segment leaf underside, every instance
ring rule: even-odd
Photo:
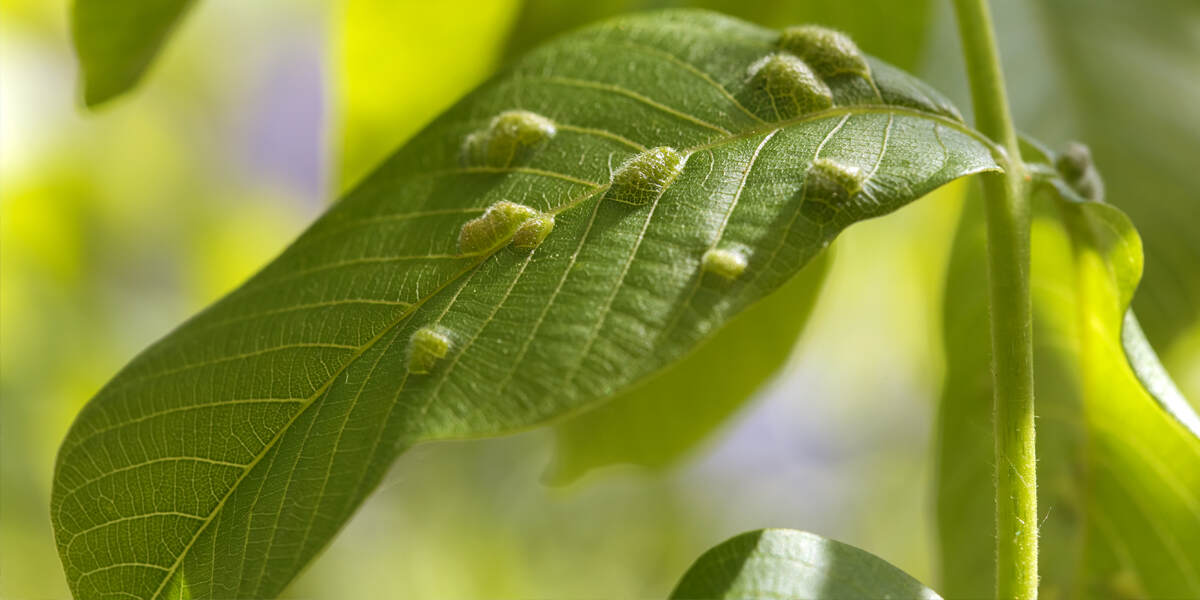
[[[744,533],[719,544],[702,555],[683,577],[670,596],[671,600],[763,600],[796,599],[814,600],[856,598],[924,600],[941,599],[937,594],[904,572],[876,556],[858,548],[806,532],[782,529],[768,529]]]
[[[1142,271],[1142,245],[1128,218],[1111,205],[1067,199],[1049,191],[1035,196],[1031,279],[1035,312],[1035,368],[1037,393],[1041,592],[1056,599],[1200,597],[1200,456],[1200,420],[1170,382],[1128,308]],[[968,202],[951,263],[946,291],[947,379],[940,416],[938,508],[944,593],[949,597],[989,596],[993,591],[991,395],[988,341],[977,333],[987,328],[986,275],[977,268],[986,255],[982,212],[977,205]]]
[[[253,279],[139,355],[83,409],[60,448],[50,513],[69,582],[76,597],[273,597],[328,543],[403,450],[418,441],[503,434],[586,408],[631,386],[680,358],[746,307],[784,284],[851,223],[890,212],[956,177],[997,168],[987,145],[962,125],[953,109],[922,84],[875,60],[861,73],[832,72],[819,80],[832,91],[829,106],[805,112],[807,90],[786,85],[797,72],[796,56],[778,57],[780,34],[705,12],[670,12],[616,20],[572,34],[533,52],[464,99],[378,168]],[[751,73],[770,55],[781,68],[769,86]]]
[[[789,282],[733,319],[689,356],[673,364],[648,381],[611,398],[597,408],[563,422],[555,428],[555,456],[546,478],[554,484],[568,484],[594,469],[622,463],[635,464],[656,469],[668,468],[698,447],[737,412],[753,394],[784,366],[810,315],[834,254],[832,249],[816,257]]]

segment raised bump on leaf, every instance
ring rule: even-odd
[[[743,273],[748,263],[745,253],[735,249],[714,249],[707,250],[702,258],[702,269],[706,272],[714,273],[728,280],[736,279]]]
[[[479,130],[468,135],[464,141],[462,151],[462,161],[467,166],[478,166],[498,168],[507,167],[525,160],[555,135],[557,131],[555,124],[550,119],[532,112],[520,110],[504,112],[492,119],[486,128]]]
[[[860,191],[864,177],[862,172],[859,168],[823,158],[814,160],[807,173],[804,185],[804,200],[800,210],[816,223],[823,223],[830,221],[854,195]]]
[[[1058,156],[1055,162],[1055,168],[1070,186],[1085,199],[1098,202],[1103,201],[1104,191],[1104,185],[1099,173],[1094,164],[1089,147],[1077,142],[1070,142],[1064,152]]]
[[[461,253],[470,254],[488,251],[508,241],[523,223],[540,215],[540,212],[527,206],[507,201],[500,201],[489,207],[481,216],[467,222],[461,227],[457,244]]]
[[[758,113],[781,120],[829,108],[833,103],[831,90],[801,58],[788,53],[775,53],[763,58],[751,67],[752,75],[751,83],[757,95],[753,103]]]
[[[842,32],[814,25],[802,25],[786,28],[781,35],[778,45],[782,50],[799,56],[822,77],[830,77],[847,74],[859,75],[870,80],[870,71],[864,55],[851,38]]]
[[[619,167],[613,176],[610,187],[605,195],[605,199],[636,205],[643,205],[654,201],[662,195],[684,168],[687,156],[672,148],[663,146],[651,149],[634,156]]]
[[[555,222],[553,215],[545,214],[539,214],[521,223],[514,234],[511,243],[515,248],[530,249],[539,246],[552,230]]]
[[[448,336],[429,326],[418,330],[410,337],[408,366],[409,372],[415,374],[428,374],[440,360],[445,357],[450,348],[451,342]]]

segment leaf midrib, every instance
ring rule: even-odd
[[[412,303],[377,334],[357,348],[326,380],[280,428],[244,468],[198,528],[165,573],[151,600],[159,598],[178,571],[196,541],[200,538],[241,484],[297,420],[327,392],[338,378],[365,353],[436,295],[482,264],[486,260],[505,246],[501,245],[478,255],[476,260],[453,275],[425,296]],[[720,136],[714,139],[682,150],[687,157],[694,153],[802,124],[839,116],[846,117],[869,114],[905,115],[934,121],[966,135],[981,143],[999,164],[1005,164],[1005,156],[1002,150],[989,139],[958,121],[939,114],[902,106],[879,104],[860,104],[849,106],[835,107],[776,122],[757,125],[738,132]],[[590,198],[607,190],[612,181],[593,188],[547,213],[554,216],[576,207]]]

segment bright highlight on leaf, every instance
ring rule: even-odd
[[[120,594],[158,600],[179,591],[194,598],[275,597],[349,519],[401,451],[421,441],[504,434],[599,404],[681,360],[741,312],[785,285],[853,222],[887,214],[957,177],[998,169],[989,143],[964,125],[944,100],[905,74],[869,58],[874,88],[856,77],[826,79],[833,101],[826,109],[771,123],[740,101],[753,92],[751,66],[780,51],[778,33],[707,12],[675,11],[619,19],[574,32],[518,60],[432,123],[312,225],[295,243],[244,285],[140,354],[91,400],[71,428],[59,454],[50,511],[68,581],[80,599]],[[852,206],[817,221],[811,217],[810,166],[827,160],[861,169]],[[704,252],[744,247],[745,264],[734,285],[705,284]]]

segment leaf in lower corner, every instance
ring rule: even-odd
[[[391,157],[250,281],[143,352],[99,392],[77,417],[59,452],[50,510],[62,559],[75,596],[89,598],[117,592],[157,599],[184,580],[192,598],[273,597],[333,538],[402,450],[420,441],[502,434],[534,426],[619,394],[683,357],[726,322],[791,279],[852,223],[891,212],[957,177],[998,168],[988,143],[961,123],[954,109],[920,82],[839,42],[834,49],[859,66],[854,73],[825,73],[792,59],[814,41],[795,31],[783,48],[780,34],[707,12],[684,11],[629,17],[584,29],[536,50],[473,92]]]
[[[153,62],[168,36],[195,0],[169,0],[118,2],[103,0],[74,0],[72,11],[72,26],[74,43],[79,60],[84,100],[87,106],[94,107],[126,91],[138,82]]]
[[[858,548],[810,533],[784,529],[766,529],[738,535],[714,547],[702,555],[683,577],[669,597],[673,600],[775,600],[779,599],[816,600],[855,598],[934,600],[940,596],[903,571],[878,557]]]

